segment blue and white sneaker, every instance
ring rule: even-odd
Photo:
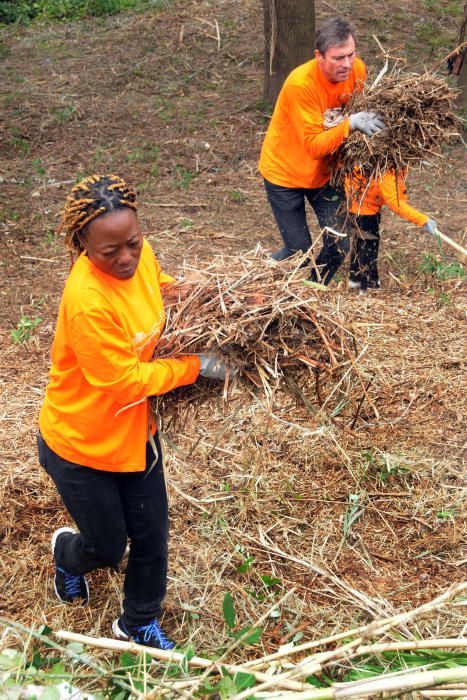
[[[356,275],[350,275],[348,281],[348,285],[349,289],[360,289],[361,287],[361,282],[360,278],[355,276]]]
[[[148,624],[137,627],[126,628],[121,617],[113,622],[112,627],[112,632],[115,638],[122,640],[129,641],[131,638],[135,643],[146,646],[166,650],[172,650],[175,646],[175,642],[167,637],[162,630],[160,624],[156,618]]]
[[[58,528],[53,534],[52,539],[52,553],[54,557],[55,566],[54,589],[57,597],[62,603],[70,604],[80,600],[85,606],[89,601],[89,589],[87,581],[84,575],[74,575],[66,571],[55,562],[55,548],[59,539],[69,537],[77,534],[74,529],[67,527]]]

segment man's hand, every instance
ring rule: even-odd
[[[371,137],[386,127],[380,115],[375,112],[359,112],[349,116],[349,122],[351,131],[357,130],[362,132]]]
[[[437,238],[439,238],[439,234],[436,222],[434,219],[430,218],[428,220],[423,227],[424,230],[430,234]]]
[[[233,378],[237,371],[232,368],[227,367],[223,361],[213,354],[199,354],[200,362],[200,375],[207,378],[224,381],[228,373],[230,378]]]

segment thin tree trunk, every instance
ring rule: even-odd
[[[314,52],[315,16],[314,0],[263,0],[265,47],[264,98],[274,105],[285,78],[293,68],[313,58]]]

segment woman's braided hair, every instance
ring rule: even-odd
[[[58,233],[65,232],[65,242],[69,249],[72,258],[84,250],[82,239],[85,235],[85,229],[88,224],[100,215],[126,207],[137,210],[136,192],[119,176],[109,174],[107,175],[92,175],[82,180],[72,188],[70,195],[68,195]]]

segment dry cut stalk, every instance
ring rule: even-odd
[[[352,198],[359,201],[372,179],[378,179],[389,170],[404,176],[408,168],[421,168],[426,161],[431,162],[441,157],[443,146],[459,138],[461,122],[454,112],[454,100],[457,93],[441,78],[430,73],[412,74],[397,69],[377,83],[353,94],[346,107],[346,113],[365,111],[374,111],[381,114],[387,128],[370,138],[358,131],[353,132],[336,153],[333,161],[331,180],[335,186],[343,186],[357,168],[361,177],[353,181]]]
[[[241,380],[256,387],[261,387],[270,401],[278,387],[287,390],[286,378],[319,372],[325,377],[336,376],[342,367],[352,364],[352,332],[341,324],[332,293],[315,290],[304,284],[307,273],[301,266],[306,257],[299,254],[289,261],[279,264],[271,260],[259,250],[234,257],[218,256],[198,275],[202,278],[190,286],[185,280],[178,285],[172,285],[165,291],[167,315],[166,326],[156,347],[154,359],[175,358],[190,354],[214,354],[236,370]],[[165,414],[178,410],[179,395],[173,393],[157,399],[155,409]],[[189,278],[193,268],[181,271],[181,275]],[[183,388],[183,398],[190,397],[190,389]],[[198,398],[200,390],[197,386],[191,394]],[[178,302],[171,301],[180,289]]]

